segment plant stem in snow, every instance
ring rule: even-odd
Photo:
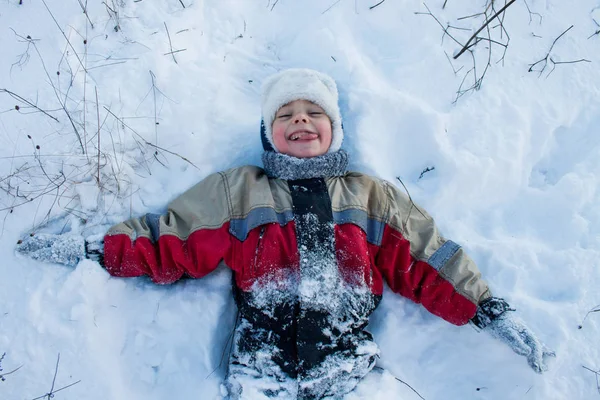
[[[97,111],[97,119],[98,129],[97,134],[98,138],[97,139],[98,143],[97,148],[98,146],[97,157],[97,183],[100,188],[100,143],[100,136],[101,138],[100,131],[101,128],[100,121],[99,106],[97,88],[96,86],[95,88],[96,107]]]
[[[37,400],[41,399],[46,398],[49,400],[53,398],[55,393],[56,393],[74,385],[82,381],[80,380],[75,382],[56,390],[54,390],[55,383],[58,371],[60,359],[60,354],[59,352],[57,360],[53,379],[50,391],[47,393],[43,395],[33,399],[31,400]]]
[[[517,0],[511,0],[497,12],[482,25],[469,39],[463,47],[454,57],[455,60],[459,57],[467,50],[472,46],[471,41],[477,38],[477,35],[485,28],[496,18],[502,13],[511,5]]]

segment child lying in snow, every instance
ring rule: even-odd
[[[492,296],[475,265],[459,245],[440,236],[431,218],[391,183],[359,173],[347,171],[348,155],[341,149],[343,134],[336,84],[329,76],[312,70],[290,69],[270,77],[263,86],[262,115],[263,169],[249,165],[211,175],[170,203],[167,215],[148,214],[113,226],[105,237],[102,264],[111,275],[122,277],[148,276],[158,284],[171,284],[184,276],[202,278],[223,263],[233,271],[235,297],[239,312],[227,381],[230,399],[265,398],[305,399],[338,398],[351,391],[373,368],[379,351],[366,327],[370,316],[382,297],[384,280],[391,290],[423,305],[434,314],[458,326],[470,322],[506,342],[517,353],[527,357],[530,366],[538,373],[546,369],[545,357],[552,355],[523,323],[512,316],[512,310],[504,300]],[[35,236],[19,244],[18,250],[38,259],[74,264],[84,255],[99,256],[98,248],[77,238]]]

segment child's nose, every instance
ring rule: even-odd
[[[302,113],[301,114],[297,114],[294,118],[294,123],[308,123],[308,117],[306,114]]]

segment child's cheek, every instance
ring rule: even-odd
[[[283,150],[286,146],[285,135],[285,127],[283,124],[279,124],[275,122],[272,127],[273,142],[279,151]]]

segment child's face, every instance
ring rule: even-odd
[[[328,150],[332,141],[332,129],[331,122],[329,118],[321,107],[307,100],[296,100],[280,108],[277,112],[272,126],[273,140],[278,152],[299,158],[306,158],[318,156],[325,154]]]

